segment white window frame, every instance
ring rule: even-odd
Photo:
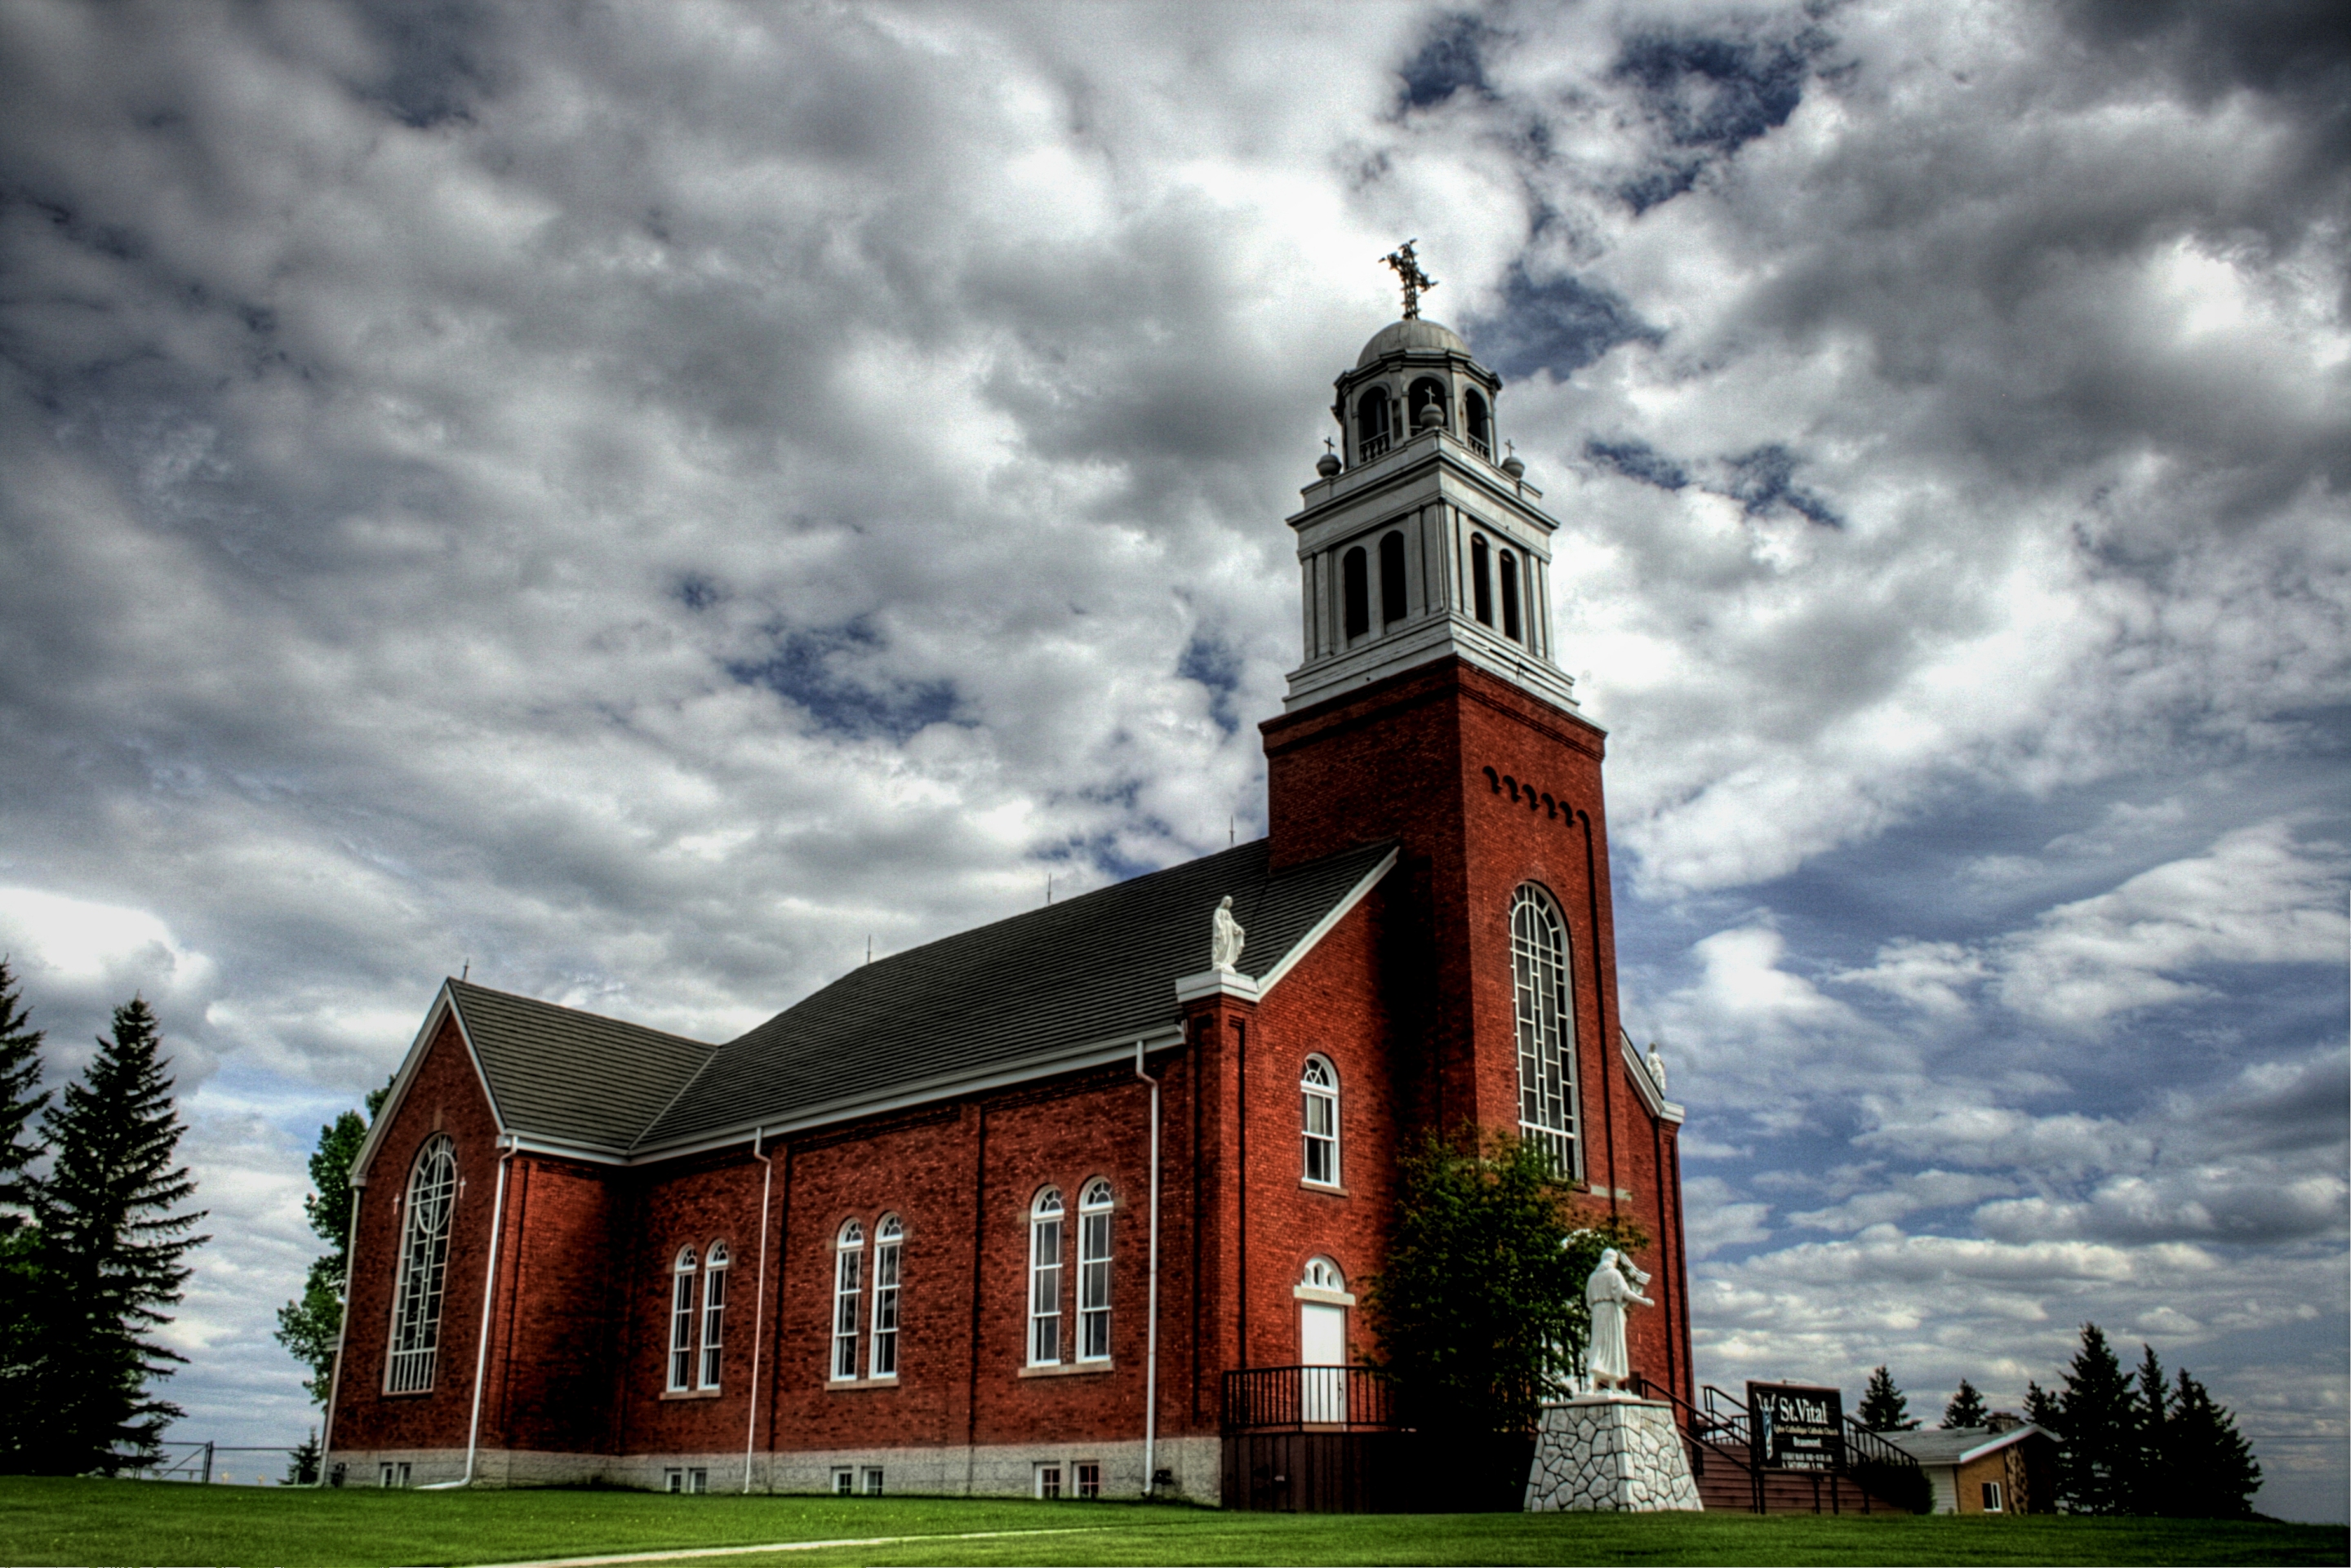
[[[899,1305],[903,1264],[904,1225],[897,1214],[885,1214],[877,1225],[874,1246],[868,1375],[874,1379],[895,1379],[898,1372]]]
[[[2000,1513],[2005,1511],[2004,1485],[1997,1479],[1980,1482],[1980,1495],[1984,1511],[1988,1513]]]
[[[860,1494],[866,1496],[883,1496],[884,1471],[883,1467],[867,1466],[860,1469]]]
[[[1061,1290],[1062,1268],[1061,1254],[1065,1216],[1062,1196],[1057,1186],[1040,1190],[1030,1205],[1030,1254],[1029,1273],[1028,1364],[1032,1366],[1058,1364],[1062,1361]]]
[[[425,1393],[435,1385],[439,1323],[445,1297],[447,1263],[459,1180],[454,1142],[446,1134],[434,1134],[417,1153],[405,1192],[402,1245],[398,1260],[384,1385],[386,1394]]]
[[[1102,1494],[1102,1466],[1099,1460],[1080,1460],[1072,1464],[1074,1496],[1081,1500],[1099,1500]]]
[[[855,1381],[857,1375],[865,1240],[865,1234],[859,1221],[852,1218],[837,1231],[832,1305],[832,1327],[829,1376],[831,1381]]]
[[[666,1388],[673,1393],[691,1391],[695,1361],[694,1343],[695,1311],[695,1287],[700,1262],[695,1249],[687,1245],[675,1255],[670,1273],[670,1327]]]
[[[1061,1461],[1040,1461],[1036,1463],[1034,1470],[1034,1495],[1040,1500],[1059,1500],[1063,1494],[1066,1468]]]
[[[1105,1362],[1111,1360],[1112,1230],[1114,1192],[1105,1178],[1094,1177],[1082,1188],[1080,1205],[1078,1277],[1079,1339],[1077,1360],[1081,1362]]]
[[[1562,1177],[1581,1177],[1583,1171],[1573,991],[1564,922],[1551,896],[1531,883],[1520,886],[1513,894],[1510,921],[1516,1034],[1520,1137],[1544,1149]]]
[[[1339,1095],[1339,1081],[1333,1065],[1324,1055],[1309,1055],[1301,1071],[1302,1121],[1302,1180],[1311,1185],[1336,1187],[1341,1185]]]
[[[833,1494],[842,1496],[854,1495],[856,1479],[855,1467],[842,1466],[833,1466],[831,1470]]]
[[[704,1268],[703,1305],[701,1319],[700,1375],[698,1387],[705,1391],[717,1390],[721,1385],[724,1319],[730,1258],[724,1240],[713,1240],[708,1249]]]

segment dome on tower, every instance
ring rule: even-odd
[[[1454,351],[1469,356],[1469,347],[1460,336],[1440,323],[1412,317],[1393,323],[1378,331],[1366,344],[1359,357],[1357,369],[1367,367],[1390,353],[1401,351]]]

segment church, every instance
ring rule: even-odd
[[[1364,1419],[1353,1368],[1377,1350],[1360,1292],[1382,1267],[1400,1154],[1431,1130],[1507,1129],[1546,1148],[1593,1212],[1627,1216],[1652,1239],[1635,1260],[1656,1304],[1632,1320],[1631,1364],[1661,1390],[1693,1397],[1676,1104],[1619,1024],[1600,731],[1583,717],[1553,649],[1549,515],[1499,435],[1501,382],[1452,330],[1420,317],[1408,255],[1405,308],[1336,380],[1339,435],[1290,518],[1301,568],[1303,657],[1264,737],[1268,837],[867,963],[728,1042],[704,1042],[452,979],[437,994],[354,1165],[350,1287],[325,1434],[329,1471],[346,1485],[610,1483],[662,1490],[1224,1497],[1237,1428],[1343,1429]]]

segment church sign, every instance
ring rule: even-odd
[[[1841,1391],[1831,1387],[1750,1383],[1747,1385],[1749,1411],[1755,1429],[1756,1448],[1764,1467],[1780,1469],[1839,1472],[1846,1469]]]

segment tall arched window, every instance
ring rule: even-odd
[[[896,1377],[898,1368],[899,1292],[901,1284],[903,1226],[897,1215],[884,1215],[877,1228],[874,1258],[872,1321],[869,1373],[874,1378]]]
[[[1490,458],[1492,446],[1492,433],[1488,404],[1483,395],[1475,389],[1465,392],[1464,402],[1466,434],[1469,441],[1481,455]]]
[[[1039,1193],[1031,1205],[1029,1362],[1032,1366],[1061,1362],[1061,1291],[1063,1203],[1060,1190],[1049,1187]]]
[[[834,1381],[856,1378],[865,1236],[858,1220],[846,1220],[837,1235],[831,1376]]]
[[[1338,1088],[1335,1071],[1328,1060],[1317,1055],[1308,1057],[1301,1076],[1303,1124],[1303,1177],[1310,1183],[1336,1186],[1340,1181]]]
[[[1383,536],[1379,543],[1382,615],[1384,625],[1405,619],[1407,612],[1407,593],[1405,542],[1401,533],[1392,531]]]
[[[1490,549],[1482,535],[1473,535],[1471,542],[1471,580],[1474,616],[1479,622],[1489,626],[1494,624],[1490,572]]]
[[[1370,629],[1369,597],[1366,551],[1359,547],[1347,549],[1342,559],[1343,621],[1345,638],[1351,640],[1364,635]]]
[[[1562,922],[1548,896],[1530,884],[1515,893],[1510,913],[1521,1136],[1550,1152],[1555,1169],[1562,1176],[1580,1175],[1577,1091],[1573,1009]]]
[[[694,1362],[693,1343],[695,1287],[698,1261],[696,1251],[689,1246],[677,1253],[672,1269],[668,1388],[673,1392],[691,1389]]]
[[[1113,1191],[1108,1181],[1097,1177],[1084,1187],[1080,1203],[1079,1290],[1080,1334],[1078,1360],[1086,1361],[1107,1360],[1111,1355],[1111,1283]]]
[[[720,1385],[724,1322],[729,1255],[723,1242],[712,1242],[706,1256],[703,1298],[700,1387],[706,1390],[719,1388]]]
[[[385,1386],[388,1393],[420,1393],[433,1387],[457,1175],[453,1141],[444,1134],[434,1134],[418,1153],[405,1193],[402,1239],[394,1293],[394,1312]]]
[[[1390,399],[1384,388],[1374,385],[1359,399],[1356,414],[1356,446],[1358,462],[1381,456],[1388,450],[1392,437],[1392,414]]]
[[[1502,617],[1502,629],[1506,636],[1514,641],[1522,641],[1518,557],[1509,549],[1499,552],[1499,571]]]
[[[1439,381],[1425,378],[1413,382],[1408,391],[1409,433],[1416,434],[1426,429],[1445,427],[1448,423],[1446,389]]]

